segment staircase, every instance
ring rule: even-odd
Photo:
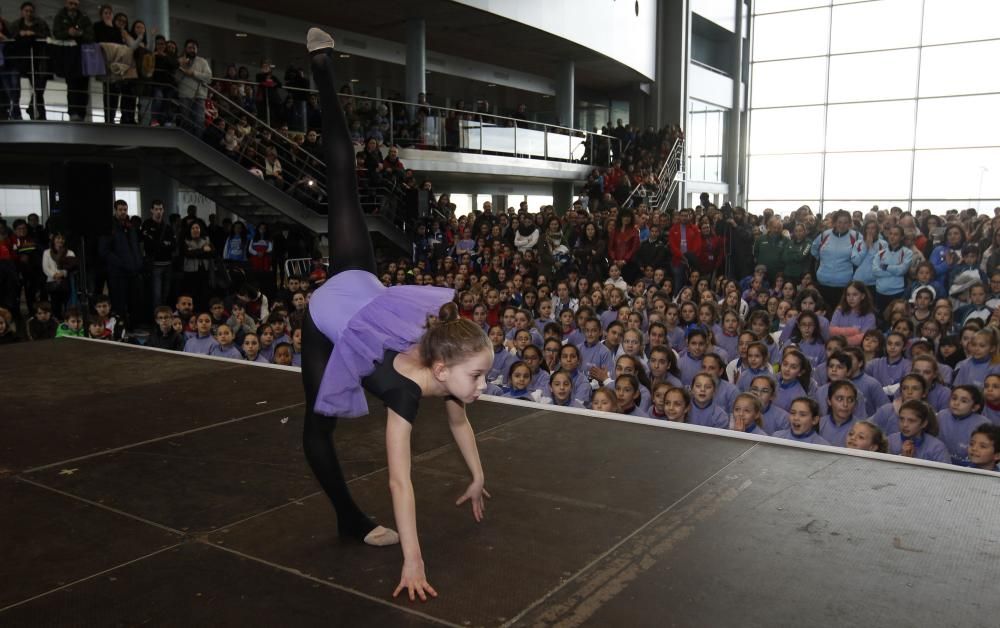
[[[637,185],[631,192],[623,205],[626,209],[644,202],[654,211],[665,209],[676,190],[679,184],[678,172],[683,174],[681,170],[684,157],[684,139],[677,139],[674,144],[659,173],[657,179],[658,183],[656,189],[651,192],[642,184]]]
[[[308,185],[310,194],[302,194],[293,184],[287,193],[263,180],[225,154],[178,127],[152,127],[74,122],[11,121],[0,123],[0,145],[15,149],[7,152],[6,159],[41,167],[46,173],[48,164],[78,159],[106,161],[121,166],[142,166],[155,169],[191,188],[247,222],[267,222],[282,218],[299,225],[318,235],[327,233],[325,194],[325,165],[313,158],[300,167],[303,186]],[[410,239],[392,220],[396,196],[390,189],[386,211],[366,214],[369,231],[383,239],[408,256],[412,250]],[[215,100],[218,114],[231,123],[248,114],[216,92]],[[279,150],[304,152],[289,140],[272,130],[272,142]],[[366,211],[374,212],[375,207],[365,207]]]

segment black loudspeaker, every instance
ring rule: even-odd
[[[110,163],[63,162],[52,164],[50,172],[49,198],[50,216],[50,231],[59,230],[67,232],[74,241],[81,237],[96,243],[101,237],[110,235],[113,221],[114,200],[113,169]]]

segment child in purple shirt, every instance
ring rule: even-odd
[[[197,316],[196,321],[196,333],[185,342],[184,348],[184,352],[209,355],[213,347],[219,344],[217,340],[211,334],[212,321],[211,314],[204,312]]]
[[[695,375],[691,388],[692,401],[688,420],[692,424],[725,429],[729,428],[729,420],[727,412],[714,403],[716,388],[715,378],[710,374],[703,372]]]
[[[799,397],[790,403],[789,416],[790,429],[774,432],[773,437],[800,442],[823,445],[831,445],[816,431],[820,421],[818,404],[812,399],[808,397]]]
[[[944,463],[951,463],[951,455],[943,442],[927,432],[935,420],[935,415],[933,410],[926,402],[918,400],[911,400],[903,403],[899,410],[899,432],[888,435],[888,453]]]
[[[799,397],[808,397],[815,394],[816,388],[811,379],[811,363],[801,352],[794,348],[790,348],[785,351],[781,361],[775,394],[774,404],[784,410],[789,411],[792,402]]]
[[[954,464],[966,466],[969,464],[968,448],[971,435],[980,425],[989,423],[988,419],[979,413],[983,405],[983,395],[979,389],[970,385],[961,385],[953,389],[948,409],[938,414],[939,431],[938,436],[947,447],[951,455],[951,459]]]
[[[968,345],[969,357],[957,364],[953,382],[955,386],[969,384],[979,387],[983,387],[987,376],[993,374],[1000,374],[1000,362],[994,360],[998,351],[997,338],[993,331],[986,328],[975,333]]]
[[[217,343],[210,348],[208,355],[223,357],[242,360],[244,357],[240,351],[234,344],[234,335],[228,324],[218,324],[215,336]]]
[[[821,418],[818,430],[820,435],[832,445],[845,447],[847,435],[854,423],[865,419],[855,417],[855,410],[858,404],[857,391],[849,381],[841,380],[830,383],[827,395],[827,400],[830,412]]]
[[[906,340],[902,334],[893,332],[886,337],[886,356],[872,360],[865,365],[865,373],[875,379],[883,386],[887,386],[899,383],[904,375],[911,370],[911,362],[904,355]]]

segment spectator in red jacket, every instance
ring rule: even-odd
[[[679,221],[672,226],[669,232],[669,244],[671,251],[671,265],[674,280],[673,284],[675,292],[685,285],[688,272],[691,267],[697,268],[699,264],[699,257],[702,253],[703,243],[700,231],[692,223],[692,209],[682,209],[679,214]]]
[[[640,237],[639,232],[634,223],[633,213],[629,210],[623,210],[619,212],[614,231],[610,232],[608,236],[608,255],[612,263],[616,264],[622,269],[627,281],[631,282],[636,274],[636,266],[633,262],[640,245]]]
[[[710,221],[706,219],[701,221],[700,228],[702,243],[701,251],[698,255],[698,267],[704,277],[713,276],[717,271],[723,267],[725,256],[724,245],[724,241],[722,237],[715,234]]]

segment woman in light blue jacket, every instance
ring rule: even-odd
[[[851,228],[851,215],[843,209],[833,213],[832,220],[833,228],[825,230],[816,237],[811,248],[811,254],[818,262],[816,277],[820,293],[827,304],[835,304],[840,302],[843,290],[854,278],[855,266],[852,260],[853,248],[862,239],[859,233]]]
[[[876,313],[879,317],[892,300],[905,297],[905,289],[906,279],[913,257],[913,251],[907,247],[903,246],[903,229],[898,226],[892,226],[887,233],[888,241],[879,241],[876,245],[871,262],[870,269],[875,279],[875,297],[877,309]]]
[[[864,283],[870,290],[874,292],[876,280],[872,272],[872,258],[879,242],[883,241],[880,235],[878,223],[874,219],[865,223],[862,229],[862,237],[853,247],[851,256],[852,262],[856,268],[853,279]]]

